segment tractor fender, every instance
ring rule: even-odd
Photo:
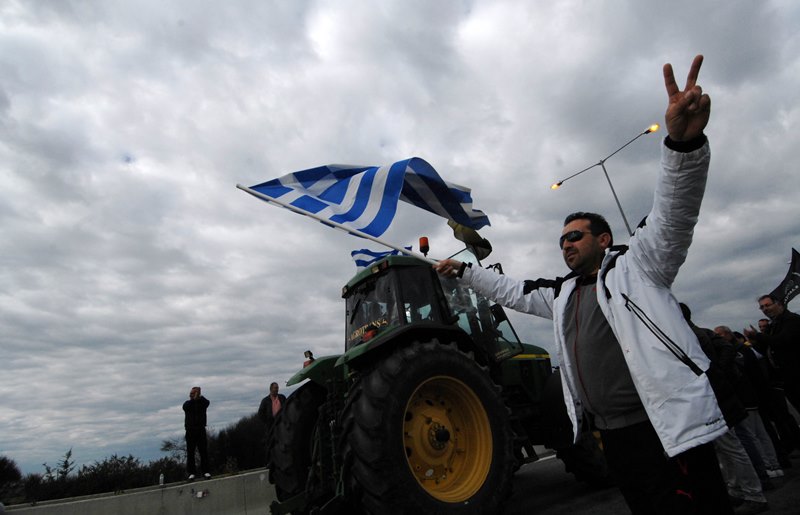
[[[286,386],[291,386],[308,379],[322,386],[326,386],[326,382],[334,378],[334,368],[341,355],[332,355],[316,358],[314,361],[297,372],[287,381]]]
[[[444,342],[455,342],[460,350],[464,352],[477,351],[476,346],[472,339],[462,329],[457,326],[434,323],[419,323],[411,325],[403,326],[396,329],[388,331],[367,342],[354,346],[347,352],[339,357],[335,367],[346,365],[355,369],[362,368],[396,349],[406,345],[412,345],[415,341],[424,342],[436,338]],[[481,353],[476,353],[476,361],[481,361],[478,357]]]

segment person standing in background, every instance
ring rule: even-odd
[[[772,367],[774,375],[773,379],[782,382],[786,399],[793,405],[796,410],[800,411],[800,315],[789,311],[780,299],[775,298],[772,294],[761,295],[758,300],[759,308],[770,320],[765,332],[758,332],[752,327],[744,329],[745,336],[752,342],[755,349],[762,354],[767,356]]]
[[[195,386],[190,389],[189,399],[183,403],[183,410],[185,414],[185,434],[187,450],[187,464],[188,480],[194,480],[197,472],[195,462],[195,452],[199,450],[200,460],[200,469],[205,479],[211,478],[209,470],[206,429],[207,419],[207,409],[210,404],[209,400],[203,397],[199,386]]]
[[[269,467],[269,450],[271,437],[275,419],[280,411],[283,407],[286,401],[286,397],[279,393],[279,387],[277,382],[271,382],[269,389],[269,395],[263,398],[258,409],[258,417],[265,425],[267,464]]]

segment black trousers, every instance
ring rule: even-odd
[[[195,427],[193,428],[187,428],[185,436],[187,449],[187,471],[189,475],[196,474],[195,457],[195,450],[199,451],[200,459],[200,467],[201,473],[209,472],[208,461],[206,432],[205,427]]]
[[[799,413],[800,411],[800,382],[798,382],[796,377],[794,377],[789,380],[784,381],[784,390],[786,398]]]
[[[605,454],[610,469],[633,515],[696,515],[734,514],[733,513],[712,442],[704,444],[684,452],[673,458],[668,458],[650,422],[646,421],[625,428],[601,431]]]
[[[271,454],[272,442],[274,427],[274,422],[270,422],[267,426],[265,433],[265,460],[267,468],[271,468]]]

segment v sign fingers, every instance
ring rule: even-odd
[[[708,122],[710,115],[710,97],[702,92],[702,88],[696,84],[703,61],[703,55],[697,55],[693,61],[687,79],[685,88],[682,92],[676,84],[672,67],[669,63],[664,65],[663,71],[668,100],[668,105],[665,117],[665,124],[671,139],[675,141],[686,141],[700,136]]]

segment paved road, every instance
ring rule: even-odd
[[[515,475],[514,494],[507,504],[506,515],[558,515],[573,514],[616,515],[629,513],[621,495],[616,488],[604,489],[595,489],[585,484],[577,482],[571,474],[565,473],[563,464],[553,457],[546,457],[534,463],[523,466]],[[776,488],[765,493],[771,508],[767,513],[771,515],[800,515],[800,453],[796,453],[796,457],[792,457],[793,467],[785,470],[786,476],[781,480],[774,480]]]

